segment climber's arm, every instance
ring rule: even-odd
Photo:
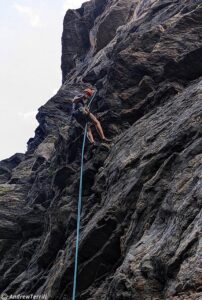
[[[82,99],[83,101],[84,96],[82,95],[78,95],[80,96],[75,96],[73,100],[73,103],[77,103],[81,101]]]

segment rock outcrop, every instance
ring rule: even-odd
[[[202,299],[202,248],[201,243],[202,221],[201,215],[202,197],[202,132],[201,128],[202,105],[202,2],[194,0],[90,0],[77,10],[70,10],[66,13],[64,21],[62,61],[63,83],[58,93],[39,109],[37,116],[39,124],[34,137],[28,141],[28,151],[23,155],[16,155],[0,163],[0,206],[1,210],[0,233],[0,291],[8,294],[39,295],[46,294],[49,299],[70,300],[72,292],[80,163],[83,132],[76,122],[71,120],[71,100],[86,87],[93,85],[98,91],[92,109],[101,122],[106,135],[114,141],[109,145],[101,144],[95,149],[87,142],[85,151],[84,174],[78,273],[77,300],[158,300]],[[93,127],[94,136],[99,139]]]

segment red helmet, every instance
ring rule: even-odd
[[[94,91],[90,88],[87,88],[83,91],[90,97],[93,95]]]

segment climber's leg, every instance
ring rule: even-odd
[[[102,140],[105,140],[106,139],[101,125],[99,121],[93,114],[89,112],[88,115],[93,124],[95,125],[96,129]]]
[[[87,136],[91,144],[94,144],[95,140],[94,142],[94,139],[91,128],[90,127],[89,125],[87,131]]]

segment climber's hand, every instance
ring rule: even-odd
[[[90,114],[90,111],[86,106],[85,110],[86,114]]]

